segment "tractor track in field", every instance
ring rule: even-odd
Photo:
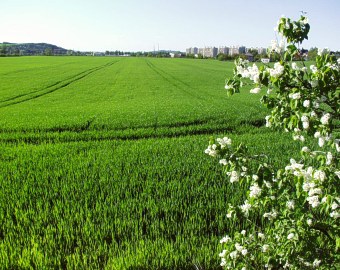
[[[149,61],[147,59],[146,62],[150,69],[160,76],[166,81],[170,83],[172,85],[184,92],[188,95],[193,97],[199,100],[203,100],[204,98],[198,95],[195,95],[193,92],[185,90],[188,88],[194,90],[189,84],[185,83],[177,78],[173,76],[161,69],[157,67]]]
[[[56,82],[47,86],[47,87],[24,94],[13,97],[0,101],[0,108],[6,107],[21,103],[41,97],[54,92],[58,90],[62,89],[73,83],[78,81],[90,75],[91,74],[108,67],[113,65],[114,64],[120,62],[118,61],[114,61],[100,66],[89,69],[72,76],[67,78],[64,80]]]
[[[204,93],[204,97],[197,95],[193,94],[199,91],[198,90],[188,83],[174,76],[158,67],[157,67],[148,60],[146,60],[148,65],[152,70],[158,74],[164,79],[174,86],[177,87],[187,94],[200,100],[206,100],[207,96],[211,97],[213,101],[214,99],[218,101],[219,97],[220,96],[214,95],[208,92]],[[189,89],[193,91],[188,91],[185,89]]]
[[[0,139],[1,144],[2,143],[14,144],[21,143],[37,145],[44,144],[48,143],[49,144],[81,142],[89,142],[112,141],[135,141],[153,139],[177,138],[189,136],[206,135],[210,135],[218,133],[226,132],[233,132],[233,129],[224,127],[222,128],[217,128],[206,130],[208,129],[189,131],[175,131],[170,134],[165,133],[159,134],[127,134],[119,135],[111,134],[113,135],[94,136],[81,136],[61,138],[55,137],[55,138],[48,136],[40,138],[35,137],[13,138]],[[81,132],[75,132],[80,135],[81,135]]]
[[[134,141],[151,139],[174,138],[202,135],[215,135],[218,133],[231,133],[240,134],[244,132],[238,129],[239,124],[229,125],[220,125],[218,122],[213,125],[205,126],[210,122],[209,119],[194,121],[185,123],[165,124],[154,130],[152,125],[129,128],[118,128],[109,130],[105,130],[102,134],[100,130],[89,130],[90,126],[96,118],[91,118],[78,127],[71,128],[69,127],[58,127],[41,130],[38,132],[39,136],[36,136],[37,133],[33,130],[27,130],[19,132],[13,131],[0,131],[0,143],[18,144],[16,143],[35,144],[37,145],[45,143],[53,144],[60,143],[85,142],[114,141]],[[265,120],[256,120],[251,122],[245,121],[240,122],[240,124],[249,126],[252,130],[260,128],[265,126]],[[6,134],[9,135],[19,135],[12,137],[7,137]],[[134,132],[130,132],[124,133],[125,129],[126,131],[130,130]],[[197,127],[191,130],[190,127]],[[186,129],[181,129],[183,127]]]

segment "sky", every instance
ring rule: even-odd
[[[224,46],[269,47],[271,40],[276,39],[274,28],[278,20],[282,15],[295,19],[300,18],[300,11],[306,11],[311,28],[308,41],[303,43],[302,47],[307,49],[314,47],[323,48],[327,47],[332,50],[340,50],[340,0],[203,0],[30,0],[1,0],[0,19],[0,42],[24,43],[28,42],[37,43],[41,42],[50,43],[70,50],[89,51],[112,51],[116,50],[127,51],[175,50],[184,51],[188,47]]]

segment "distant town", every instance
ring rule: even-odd
[[[254,56],[257,55],[261,55],[264,57],[267,53],[267,49],[262,47],[258,48],[247,48],[244,46],[232,46],[230,47],[224,46],[220,47],[209,47],[199,48],[195,47],[187,48],[186,51],[186,55],[198,58],[216,58],[220,55],[222,55],[227,58],[228,56],[231,58],[236,57],[234,56],[244,55],[250,60],[254,60]]]
[[[49,56],[111,56],[142,57],[179,58],[184,57],[188,58],[209,59],[217,59],[223,61],[232,60],[238,57],[242,57],[251,61],[260,61],[263,59],[268,58],[267,48],[259,47],[232,46],[228,47],[226,46],[216,47],[212,46],[203,48],[193,47],[187,48],[185,52],[168,50],[159,50],[147,51],[129,52],[116,50],[114,51],[107,50],[102,52],[92,51],[80,51],[65,49],[52,44],[44,43],[16,43],[4,42],[0,44],[0,57],[9,56],[30,56],[34,55]],[[317,53],[317,48],[312,48],[308,50],[301,49],[295,60],[304,59],[314,60]],[[330,52],[338,57],[340,56],[340,51],[335,52]],[[270,60],[276,60],[275,55],[271,54]]]

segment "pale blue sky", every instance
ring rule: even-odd
[[[275,36],[273,29],[281,15],[298,19],[301,10],[308,12],[308,16],[311,28],[308,42],[304,43],[302,47],[309,48],[313,46],[322,48],[327,47],[333,50],[340,50],[340,0],[192,0],[85,0],[1,0],[0,19],[0,42],[4,41],[20,43],[27,42],[45,42],[55,44],[67,49],[99,51],[112,50],[135,51],[148,51],[159,48],[184,51],[188,47],[245,45],[247,47],[257,46],[267,47]]]

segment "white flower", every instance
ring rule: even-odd
[[[239,180],[239,173],[236,171],[232,171],[230,175],[230,181],[231,183],[238,182]]]
[[[326,175],[324,171],[320,170],[316,170],[314,173],[314,175],[313,175],[315,180],[317,180],[321,182],[324,182],[325,178],[326,180]]]
[[[309,196],[320,195],[322,194],[322,192],[321,188],[313,188],[309,190],[308,194]]]
[[[252,174],[252,178],[255,182],[256,181],[259,179],[258,175],[254,174],[253,176]]]
[[[303,142],[305,141],[305,139],[303,135],[295,134],[293,136],[293,140],[299,140]],[[300,132],[300,129],[296,128],[294,128],[294,132]]]
[[[252,64],[254,65],[250,67],[247,67],[249,61],[240,59],[239,62],[239,63],[236,68],[237,70],[237,74],[241,75],[244,78],[248,78],[254,82],[255,83],[259,83],[259,70],[256,64]]]
[[[324,49],[319,48],[318,51],[318,55],[321,56],[329,53],[330,52],[328,48],[324,48]]]
[[[270,120],[271,116],[269,115],[268,114],[265,118],[266,122],[266,127],[271,127],[271,124]]]
[[[278,62],[274,64],[274,68],[272,69],[270,68],[268,69],[271,77],[277,78],[279,77],[283,74],[284,70],[284,66],[283,66]]]
[[[340,139],[336,139],[335,138],[334,143],[336,147],[337,152],[340,152]]]
[[[229,254],[229,255],[231,258],[232,259],[236,259],[238,256],[237,251],[234,251]]]
[[[273,265],[269,264],[265,264],[265,268],[269,268],[267,269],[270,270],[273,268]]]
[[[309,108],[310,106],[310,100],[304,100],[303,105],[304,107]]]
[[[263,239],[265,239],[265,235],[262,233],[258,233],[258,238]]]
[[[332,210],[334,210],[338,208],[340,206],[335,202],[333,202],[331,206]]]
[[[309,122],[307,121],[305,121],[301,124],[303,124],[303,128],[306,129],[310,128],[309,127]]]
[[[320,138],[321,136],[320,132],[318,130],[316,133],[315,131],[314,137],[316,138]]]
[[[337,70],[338,68],[336,64],[332,64],[328,62],[326,65],[328,67],[334,70]]]
[[[316,111],[311,111],[310,116],[312,117],[316,117],[318,115],[314,112]]]
[[[247,216],[249,212],[250,207],[251,209],[251,204],[249,204],[247,200],[246,200],[243,205],[240,206],[242,212],[246,214]]]
[[[220,241],[221,245],[222,243],[226,243],[232,240],[231,239],[227,234],[226,236],[221,239]]]
[[[337,172],[334,172],[336,176],[340,179],[340,171],[335,171]]]
[[[313,80],[310,82],[312,87],[317,87],[319,84],[318,80]]]
[[[293,62],[292,65],[291,65],[293,70],[299,70],[299,68],[297,64],[295,63],[297,62]]]
[[[310,152],[310,149],[306,146],[304,146],[301,151],[306,153]]]
[[[214,143],[213,145],[209,145],[207,149],[206,148],[205,153],[213,157],[216,157],[218,152],[216,149],[217,147]]]
[[[221,148],[222,149],[226,147],[227,146],[231,145],[232,142],[230,138],[226,137],[222,138],[224,139],[218,138],[215,140],[220,144]]]
[[[274,209],[274,211],[266,213],[262,216],[265,218],[268,218],[270,220],[275,219],[277,217],[277,213]]]
[[[313,263],[313,267],[319,267],[319,266],[321,262],[321,260],[315,259]]]
[[[218,162],[221,164],[225,166],[226,164],[227,166],[227,160],[226,159],[222,159]]]
[[[335,218],[336,219],[340,217],[340,212],[338,211],[334,211],[330,213],[330,217]]]
[[[272,184],[269,182],[264,180],[264,183],[268,189],[272,188]]]
[[[290,161],[291,165],[286,166],[285,169],[287,171],[291,170],[293,171],[298,170],[302,170],[304,165],[302,164],[297,163],[294,159],[290,159]]]
[[[323,147],[325,143],[325,138],[323,137],[319,137],[318,141],[318,145],[321,147]]]
[[[262,246],[262,252],[264,252],[264,253],[268,251],[269,250],[269,246],[270,245],[266,244]]]
[[[257,87],[257,88],[252,89],[251,88],[250,93],[254,94],[258,94],[259,93],[261,89]]]
[[[294,233],[290,233],[287,237],[288,240],[290,240],[294,238],[295,234]]]
[[[308,226],[311,226],[313,222],[312,223],[312,219],[307,219],[307,222]]]
[[[317,67],[315,65],[311,65],[310,68],[313,73],[316,73],[317,71]]]
[[[291,266],[287,260],[285,264],[283,267],[284,269],[288,268],[287,269],[291,267]]]
[[[221,257],[225,257],[225,256],[227,252],[227,250],[223,250],[219,255]]]
[[[232,212],[228,212],[226,216],[228,218],[232,218]]]
[[[304,122],[308,122],[309,120],[307,116],[305,115],[304,114],[301,118],[301,121]]]
[[[270,51],[273,51],[279,53],[283,52],[284,50],[285,45],[283,40],[281,40],[279,44],[278,44],[276,40],[272,40],[271,42]]]
[[[226,90],[233,89],[233,86],[228,84],[226,84],[225,87]]]
[[[222,258],[221,261],[220,265],[223,267],[224,266],[228,263],[227,262],[225,258]]]
[[[328,152],[326,156],[326,165],[330,165],[332,163],[333,157],[332,153],[330,152]]]
[[[236,243],[235,246],[236,250],[240,252],[243,250],[243,246],[242,246],[238,243]]]
[[[242,249],[242,251],[241,252],[244,257],[248,252],[247,249]]]
[[[307,200],[309,203],[314,208],[318,207],[320,203],[319,201],[319,197],[316,195],[314,196],[308,197]]]
[[[297,92],[299,93],[293,93],[289,94],[289,97],[294,100],[297,100],[301,98],[301,93]]]
[[[315,183],[311,182],[304,182],[303,185],[303,190],[307,192],[311,189],[315,187]]]
[[[287,201],[286,204],[288,209],[294,209],[295,205],[295,204],[294,200],[289,200],[291,201]]]
[[[243,235],[245,235],[246,234],[246,230],[242,230],[241,233]]]
[[[250,195],[248,195],[252,198],[253,196],[254,198],[258,197],[261,193],[262,189],[259,187],[257,183],[254,184],[254,185],[250,187]]]
[[[320,121],[323,125],[327,125],[329,123],[330,115],[331,114],[327,113],[325,114],[321,117]]]

